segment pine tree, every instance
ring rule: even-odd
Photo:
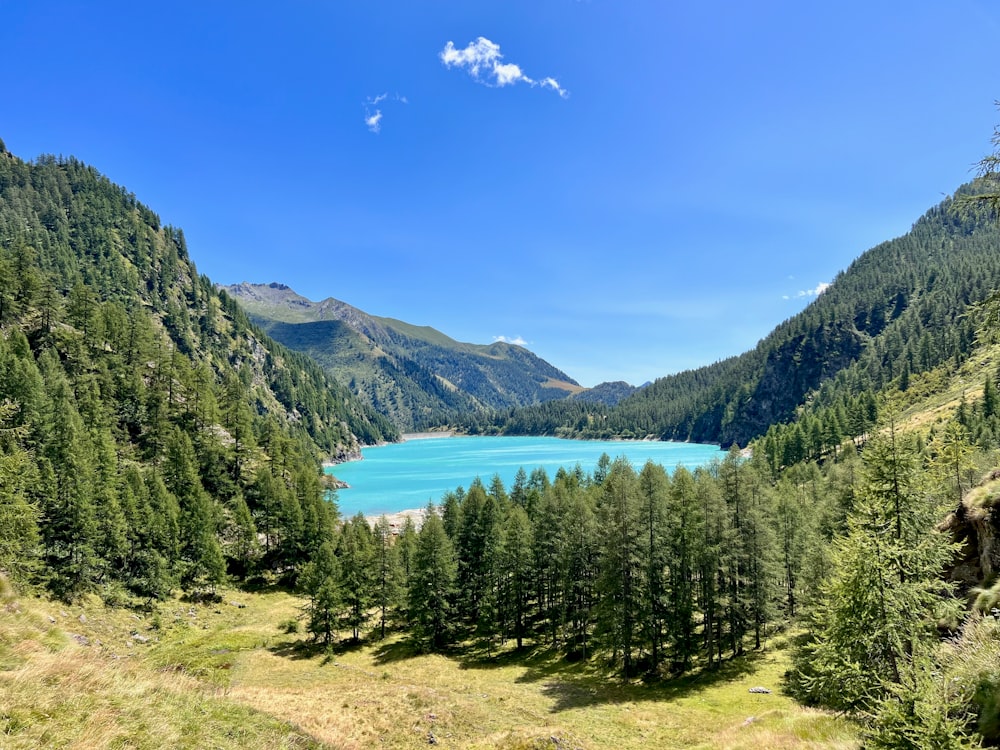
[[[293,490],[296,496],[301,513],[301,523],[298,542],[299,557],[294,561],[297,565],[304,559],[308,558],[326,541],[333,538],[338,514],[336,504],[327,498],[334,493],[325,491],[319,472],[311,461],[299,458],[299,467],[293,474]]]
[[[953,553],[952,544],[935,528],[939,509],[920,486],[912,442],[902,440],[891,425],[870,440],[864,455],[864,479],[856,509],[849,518],[847,536],[835,540],[832,558],[833,570],[823,589],[823,599],[814,616],[814,641],[798,654],[799,665],[795,680],[805,698],[834,708],[856,711],[885,696],[890,685],[902,685],[906,658],[934,637],[935,625],[950,601],[949,587],[939,576]]]
[[[695,527],[698,533],[696,544],[695,564],[698,582],[698,604],[702,617],[702,634],[703,648],[708,667],[721,661],[722,655],[721,591],[719,582],[722,578],[723,562],[727,540],[727,510],[714,477],[706,469],[700,468],[695,471]]]
[[[556,484],[543,492],[535,506],[532,518],[534,542],[533,546],[534,592],[533,597],[537,603],[540,619],[547,626],[551,645],[557,646],[559,625],[564,619],[562,608],[564,584],[563,573],[565,563],[563,559],[564,529],[563,519],[567,517],[566,503],[569,491],[560,479]]]
[[[698,556],[697,549],[706,531],[702,527],[703,519],[697,505],[698,499],[694,477],[686,468],[680,467],[673,473],[666,515],[673,521],[668,527],[665,541],[666,553],[667,581],[666,624],[676,669],[683,672],[689,669],[698,648],[695,622],[696,600],[696,573],[698,566]]]
[[[502,516],[506,499],[502,484],[499,485],[500,493],[496,492],[498,482],[494,482],[483,504],[479,519],[479,529],[477,534],[482,546],[477,574],[481,582],[482,588],[476,619],[476,627],[478,634],[486,640],[488,649],[492,649],[493,640],[504,633],[504,600],[503,539]]]
[[[225,563],[217,535],[220,520],[218,510],[202,487],[197,471],[197,464],[192,443],[186,434],[173,427],[167,434],[166,456],[163,468],[163,475],[167,487],[177,499],[180,511],[178,522],[181,566],[180,580],[186,590],[195,591],[207,588],[212,589],[225,578]]]
[[[307,629],[315,640],[320,640],[326,647],[332,643],[337,629],[338,615],[343,605],[339,582],[341,577],[339,562],[334,550],[332,542],[328,541],[321,546],[310,562],[305,565],[299,578],[299,587],[310,598],[306,607],[307,621]]]
[[[532,577],[532,557],[533,535],[531,525],[526,512],[522,506],[513,504],[508,507],[503,526],[501,570],[504,576],[501,603],[507,614],[505,618],[516,641],[517,648],[521,650],[526,633],[529,599]]]
[[[40,513],[38,507],[30,498],[28,491],[35,478],[35,469],[29,454],[21,444],[27,431],[25,427],[18,428],[7,426],[15,408],[11,402],[0,403],[0,570],[5,571],[16,579],[23,580],[34,570],[38,559],[40,535],[38,525]]]
[[[459,577],[462,583],[461,592],[461,607],[464,618],[473,625],[480,622],[480,609],[488,592],[489,578],[488,566],[494,562],[493,558],[487,556],[487,545],[494,542],[495,507],[478,477],[472,482],[461,503],[456,546]]]
[[[723,578],[725,610],[724,616],[728,624],[730,645],[733,655],[742,654],[744,637],[750,626],[752,604],[748,587],[748,571],[751,563],[749,506],[751,491],[751,479],[749,470],[738,446],[733,445],[718,469],[719,480],[727,510],[723,566]],[[806,456],[804,446],[799,461]]]
[[[971,691],[959,681],[945,678],[932,650],[933,644],[919,644],[914,652],[905,656],[900,663],[900,681],[886,686],[886,691],[869,711],[870,722],[865,731],[865,746],[878,750],[970,750],[981,747],[980,739],[970,727],[972,716],[969,710],[972,699]]]
[[[253,518],[242,494],[239,493],[227,503],[223,527],[224,553],[230,561],[229,569],[239,577],[244,578],[250,574],[260,556],[260,548]]]
[[[641,589],[641,629],[643,644],[649,654],[651,670],[655,670],[662,661],[664,642],[668,625],[668,572],[669,560],[667,512],[670,487],[669,479],[663,466],[653,463],[650,459],[644,466],[639,475],[638,519],[640,524],[642,552],[644,567]]]
[[[597,627],[611,653],[612,662],[621,662],[623,675],[633,676],[635,669],[635,656],[643,565],[639,518],[637,477],[631,465],[623,458],[619,458],[612,464],[599,496],[598,513],[599,521],[604,533],[601,549]]]
[[[358,641],[362,630],[368,622],[369,609],[375,599],[376,588],[375,569],[376,553],[373,542],[371,528],[363,514],[359,513],[343,526],[337,543],[336,552],[339,561],[340,577],[339,586],[341,593],[343,608],[341,621],[342,629],[351,630],[353,641]]]
[[[171,520],[168,512],[158,513],[154,511],[150,493],[137,466],[127,467],[121,479],[119,494],[127,531],[127,548],[126,569],[122,574],[129,589],[138,595],[150,599],[162,599],[168,595],[174,582],[170,572],[172,556],[168,559],[169,550],[174,546],[166,542],[166,529]],[[172,520],[176,524],[176,508]],[[167,494],[161,483],[162,493]]]
[[[40,465],[40,484],[44,489],[44,504],[42,508],[42,528],[46,563],[52,572],[51,585],[60,596],[71,597],[94,586],[99,572],[99,559],[97,553],[99,528],[93,501],[93,478],[95,461],[92,446],[81,418],[73,403],[70,388],[53,355],[42,357],[43,368],[48,374],[51,404],[44,426],[45,436],[44,458]]]
[[[588,657],[589,637],[594,621],[594,610],[596,605],[601,541],[601,534],[590,493],[578,487],[564,499],[562,506],[564,519],[572,519],[572,522],[560,522],[545,531],[554,535],[558,558],[556,570],[559,584],[560,623],[565,632],[567,653],[571,656],[584,659]]]
[[[440,518],[431,506],[419,533],[410,578],[408,597],[410,627],[413,638],[418,647],[424,650],[440,650],[448,645],[455,625],[453,618],[457,567],[454,551]]]
[[[116,459],[114,446],[107,431],[93,430],[93,443],[95,450],[95,468],[93,490],[94,515],[100,520],[95,549],[101,561],[101,577],[106,581],[120,577],[128,566],[128,532],[126,516],[122,509],[120,494],[119,467]]]
[[[406,516],[396,543],[403,584],[408,588],[410,579],[414,569],[414,564],[418,539],[418,535],[412,517]]]
[[[745,553],[744,586],[747,618],[753,630],[755,650],[762,647],[765,628],[773,616],[777,559],[776,541],[773,526],[772,496],[770,490],[755,473],[748,492],[746,512],[742,534]]]
[[[808,549],[821,547],[820,542],[812,533],[812,521],[809,504],[800,498],[798,489],[791,481],[783,481],[778,486],[774,503],[774,520],[777,537],[777,545],[781,571],[780,578],[784,593],[784,603],[785,613],[788,618],[794,618],[797,613],[801,596],[801,577]]]
[[[974,465],[971,460],[973,449],[968,437],[968,432],[964,426],[956,420],[945,425],[943,429],[935,435],[931,448],[934,457],[932,472],[941,484],[948,488],[946,495],[951,497],[952,501],[956,507],[961,503],[964,492],[963,475]]]
[[[387,517],[384,515],[379,518],[374,528],[375,572],[375,588],[374,603],[379,612],[379,637],[384,640],[389,619],[399,607],[403,581],[403,573],[399,559],[399,549],[393,538],[393,532]]]

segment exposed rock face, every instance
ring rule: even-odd
[[[960,594],[967,594],[974,588],[989,584],[1000,569],[1000,469],[991,476],[991,480],[968,493],[958,508],[947,516],[940,526],[941,531],[950,531],[955,541],[962,545],[953,565],[948,572],[948,578],[958,585]]]
[[[746,445],[749,440],[765,431],[770,424],[788,419],[809,392],[856,360],[860,356],[863,346],[863,337],[850,323],[833,322],[809,332],[794,336],[768,353],[762,373],[753,390],[745,400],[735,405],[733,418],[722,423],[721,439],[722,445],[733,444]]]

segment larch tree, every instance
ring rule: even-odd
[[[936,625],[952,604],[949,585],[939,576],[954,552],[952,543],[936,528],[940,507],[926,492],[917,469],[915,445],[898,435],[891,424],[869,441],[864,453],[864,475],[856,508],[849,517],[847,535],[834,540],[831,575],[823,587],[823,598],[814,615],[812,642],[799,654],[799,669],[794,679],[806,699],[842,710],[859,711],[885,696],[892,685],[902,684],[907,657],[935,637]]]
[[[305,609],[307,620],[307,629],[315,640],[321,641],[324,646],[329,646],[333,641],[338,628],[338,619],[343,603],[340,585],[340,565],[334,549],[333,543],[328,541],[322,545],[310,561],[303,567],[299,580],[299,586],[309,599]]]
[[[342,604],[341,623],[343,629],[350,630],[354,641],[359,641],[362,630],[368,621],[370,607],[374,603],[377,588],[376,573],[376,550],[374,545],[371,527],[363,514],[358,513],[345,523],[338,538],[336,549],[339,563]]]
[[[598,587],[597,626],[610,652],[612,662],[620,662],[623,674],[628,677],[634,674],[643,567],[641,530],[638,502],[639,493],[637,475],[627,460],[620,458],[614,461],[602,486],[597,507],[599,521],[603,530]]]
[[[402,569],[400,565],[398,545],[394,541],[393,531],[387,517],[383,514],[376,523],[373,532],[375,558],[374,563],[374,603],[379,613],[378,630],[380,639],[385,639],[388,622],[399,606],[402,589]]]
[[[666,624],[676,671],[685,671],[689,669],[698,649],[695,615],[697,594],[698,547],[702,540],[704,532],[702,515],[699,511],[695,480],[692,474],[682,466],[675,470],[671,481],[666,515],[671,519],[665,539],[667,576],[666,585]]]
[[[419,648],[430,651],[440,650],[447,646],[455,626],[454,617],[454,604],[457,567],[453,546],[444,529],[442,521],[433,508],[429,508],[427,515],[418,536],[410,578],[408,596],[408,614],[413,638]]]
[[[505,620],[516,641],[517,649],[522,648],[527,629],[527,621],[532,578],[532,561],[533,531],[527,514],[522,506],[513,503],[508,506],[503,523],[502,536],[501,567],[503,578],[501,605],[505,613]]]
[[[664,643],[669,625],[669,601],[668,578],[669,572],[668,519],[667,515],[670,491],[670,481],[663,466],[648,460],[639,474],[638,517],[644,566],[641,586],[641,621],[640,629],[644,646],[650,657],[650,669],[656,669],[662,660]]]

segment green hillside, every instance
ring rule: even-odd
[[[524,348],[501,342],[485,345],[458,342],[429,326],[418,326],[394,319],[373,316],[333,298],[313,303],[282,284],[253,284],[245,283],[224,287],[271,336],[290,347],[307,354],[379,412],[388,416],[401,431],[415,431],[449,424],[465,416],[558,399],[583,390],[574,380]]]
[[[251,323],[236,303],[198,273],[190,260],[181,229],[163,225],[158,216],[129,193],[75,159],[41,157],[32,164],[0,152],[0,540],[0,567],[70,598],[89,591],[158,598],[176,587],[201,592],[224,578],[277,574],[291,579],[331,530],[336,510],[325,500],[320,462],[356,453],[361,445],[396,438],[393,425],[328,377],[309,359],[276,343]]]

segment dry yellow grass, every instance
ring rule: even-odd
[[[146,645],[133,637],[149,630],[149,621],[122,610],[108,610],[92,600],[72,607],[34,599],[17,600],[8,595],[0,610],[0,747],[13,750],[19,748],[207,748],[320,748],[320,744],[290,725],[225,699],[214,687],[184,673],[152,669],[146,660]]]
[[[555,379],[549,377],[542,385],[542,387],[560,389],[572,394],[577,394],[587,390],[587,389],[580,385],[561,380]]]
[[[394,748],[439,747],[520,750],[547,748],[754,748],[856,748],[856,728],[828,714],[804,709],[781,693],[781,675],[788,665],[785,651],[774,648],[715,674],[664,685],[629,684],[605,675],[598,665],[570,665],[543,649],[516,658],[508,653],[493,661],[468,652],[455,656],[415,655],[400,637],[322,655],[304,648],[305,636],[284,634],[277,625],[295,616],[302,602],[284,593],[228,594],[224,603],[205,606],[173,601],[161,607],[156,628],[151,616],[106,609],[94,601],[70,608],[35,599],[9,600],[0,611],[0,747],[142,748],[147,747],[273,747]],[[772,694],[749,693],[757,684],[772,689]]]
[[[971,404],[982,398],[985,377],[992,372],[1000,355],[1000,345],[982,346],[954,372],[950,362],[939,366],[931,371],[912,376],[907,393],[897,394],[902,411],[898,426],[903,430],[917,432],[925,435],[933,427],[942,425],[953,418],[962,401]]]
[[[544,650],[517,657],[507,654],[496,660],[411,654],[406,642],[397,638],[310,658],[295,650],[295,637],[249,653],[231,673],[230,698],[272,715],[293,721],[318,738],[339,748],[426,748],[432,735],[440,746],[471,748],[755,748],[856,748],[856,727],[825,713],[801,708],[781,692],[781,677],[787,666],[787,653],[775,649],[724,669],[722,673],[659,686],[620,682],[593,665],[570,665]],[[748,689],[760,685],[771,688],[772,694],[753,694]]]

